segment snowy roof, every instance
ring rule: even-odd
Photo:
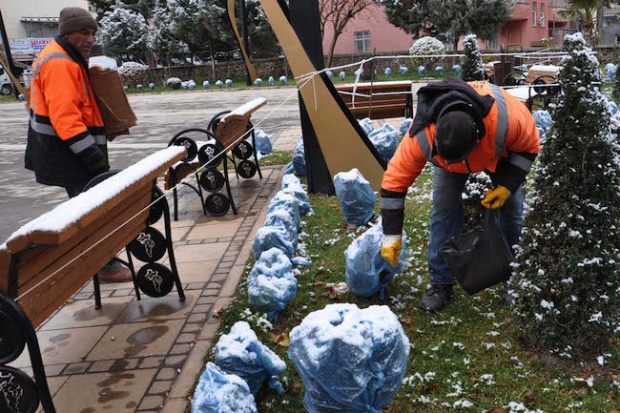
[[[59,233],[71,225],[77,223],[80,219],[96,209],[131,185],[162,167],[177,159],[185,154],[185,148],[178,146],[170,146],[151,155],[102,182],[85,192],[62,203],[52,210],[32,220],[13,233],[7,240],[5,244],[0,245],[0,249],[7,249],[7,244],[21,236],[35,232]]]

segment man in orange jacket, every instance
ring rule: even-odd
[[[101,173],[109,170],[105,126],[89,78],[87,61],[98,26],[96,21],[88,11],[78,7],[67,7],[60,11],[59,26],[59,35],[43,49],[34,64],[30,92],[30,119],[25,160],[26,168],[34,171],[37,182],[47,185],[64,187],[71,198],[79,195],[90,180]],[[107,265],[99,274],[102,281],[126,281],[131,279],[131,272],[115,261]]]
[[[432,287],[422,298],[420,308],[430,313],[442,310],[452,299],[455,279],[439,250],[447,240],[463,231],[462,191],[470,173],[486,171],[490,176],[495,188],[488,191],[482,203],[483,207],[500,210],[500,226],[509,245],[519,244],[523,220],[523,183],[540,149],[540,141],[535,122],[526,106],[495,85],[482,81],[468,83],[456,78],[450,78],[432,83],[419,90],[416,117],[384,174],[381,192],[381,208],[384,237],[381,255],[394,266],[398,263],[404,215],[405,197],[407,190],[420,174],[428,161],[434,165],[433,192],[428,259]],[[502,303],[510,303],[505,283]]]

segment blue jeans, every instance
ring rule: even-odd
[[[455,279],[447,264],[440,253],[441,246],[451,237],[463,232],[463,216],[462,193],[469,175],[449,172],[434,166],[433,187],[433,201],[430,225],[430,236],[428,258],[429,269],[432,284],[455,284]],[[500,209],[500,217],[499,221],[505,238],[510,246],[518,244],[520,239],[523,222],[523,205],[524,197],[522,185],[517,191],[509,196],[505,203]]]

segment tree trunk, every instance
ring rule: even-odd
[[[335,31],[334,33],[334,37],[332,39],[330,43],[328,55],[327,60],[327,65],[328,69],[332,65],[333,57],[334,52],[336,43],[340,33],[339,33]]]
[[[209,42],[209,47],[211,58],[211,65],[213,76],[213,80],[215,80],[217,78],[216,73],[216,67],[214,53],[213,46],[212,42]]]

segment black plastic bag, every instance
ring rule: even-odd
[[[511,250],[504,237],[498,221],[499,217],[498,211],[488,210],[483,224],[469,231],[451,238],[442,246],[441,253],[461,286],[467,293],[471,295],[509,279],[511,272],[510,264],[513,258]]]

